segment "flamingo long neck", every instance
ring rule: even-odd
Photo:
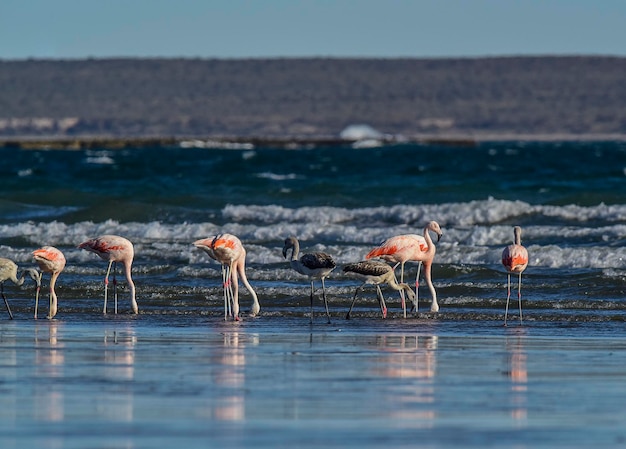
[[[298,259],[300,249],[299,247],[299,243],[297,239],[295,239],[291,242],[293,243],[291,259],[290,259],[293,263],[293,261],[297,261]]]
[[[130,290],[131,296],[131,306],[135,314],[138,313],[138,307],[136,301],[136,292],[135,285],[132,279],[131,272],[131,262],[123,262],[124,271],[126,280]]]
[[[515,245],[521,245],[521,228],[517,227],[515,227],[514,230],[514,241]]]
[[[56,281],[60,273],[61,272],[53,272],[51,276],[50,283],[50,299],[49,318],[53,318],[56,315],[58,307],[57,296],[55,290]]]
[[[22,276],[18,279],[14,274],[11,278],[11,281],[17,285],[18,286],[19,286],[23,285],[25,278],[25,274],[24,272],[20,275]]]
[[[54,294],[56,281],[60,274],[60,272],[53,272],[51,276],[50,283],[50,292],[52,295],[53,293],[55,297],[56,295]]]
[[[410,294],[412,293],[412,289],[405,283],[398,283],[395,277],[396,276],[393,276],[389,278],[388,285],[393,289],[397,291],[402,290]]]
[[[428,226],[424,228],[424,237],[426,241],[428,248],[427,252],[430,256],[431,255],[431,253],[433,258],[436,250],[436,248],[430,236],[429,230]]]
[[[248,281],[245,271],[245,255],[241,262],[237,264],[237,270],[241,279],[243,284],[251,295],[253,299],[252,314],[255,315],[259,313],[260,307],[259,301],[256,293]]]

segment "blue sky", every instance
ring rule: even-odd
[[[190,57],[213,58],[274,57],[462,57],[512,55],[581,54],[626,56],[626,0],[301,0],[0,0],[0,59],[115,57]]]

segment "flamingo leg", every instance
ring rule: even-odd
[[[114,296],[114,314],[118,314],[118,302],[117,285],[116,274],[117,262],[113,262],[113,276]]]
[[[104,282],[104,301],[103,314],[107,314],[107,305],[108,285],[109,281],[108,280],[111,269],[111,267],[114,261],[110,261],[108,267],[105,277]]]
[[[314,282],[315,281],[311,280],[310,300],[310,322],[312,325],[313,321],[313,312],[314,292]]]
[[[405,319],[406,317],[406,300],[404,290],[400,290],[399,292],[401,299],[401,304],[403,311],[403,315]],[[401,266],[401,274],[400,283],[404,282],[403,277],[404,279],[404,264],[403,262],[398,264],[402,265]],[[395,269],[398,265],[397,263],[394,267],[394,277],[395,275]]]
[[[376,284],[377,294],[383,318],[383,319],[386,318],[387,314],[387,308],[384,299],[384,297],[380,288],[379,284]]]
[[[329,311],[327,299],[325,291],[325,286],[324,279],[322,276],[321,280],[323,289],[323,299],[325,307],[326,313],[328,320],[328,324],[331,324],[330,316]]]
[[[221,269],[222,277],[223,296],[224,302],[224,319],[226,322],[228,315],[228,305],[227,284],[226,269],[225,265],[222,265],[222,271]]]
[[[233,306],[234,294],[232,289],[231,268],[229,265],[224,265],[224,281],[225,303],[225,320],[227,320],[229,316],[232,316],[233,312]]]
[[[54,309],[53,303],[54,305],[54,299],[53,295],[54,295],[53,287],[51,284],[50,288],[49,297],[49,312],[47,318],[50,319],[53,317],[52,313]]]
[[[347,320],[351,318],[351,312],[356,301],[359,289],[362,289],[365,284],[365,283],[355,289],[355,293],[353,299],[353,300],[350,307],[348,312],[347,313],[346,318]]]
[[[38,285],[36,289],[36,295],[35,306],[34,315],[34,319],[37,319],[38,317],[38,307],[40,291],[40,286]]]
[[[403,309],[403,313],[405,318],[406,318],[406,302],[404,292],[403,290],[400,290],[399,293],[401,301],[401,305]],[[394,276],[395,278],[395,271],[399,265],[401,265],[400,261],[393,266]],[[403,264],[402,266],[401,274],[401,278],[400,282],[403,282],[402,277],[403,279]]]
[[[53,272],[50,279],[50,303],[49,312],[47,318],[52,319],[57,314],[58,306],[58,301],[57,296],[55,292],[55,284],[60,272]]]
[[[238,321],[240,320],[239,315],[239,300],[238,293],[239,287],[237,267],[233,261],[229,268],[230,281],[230,285],[232,302],[232,312],[233,320]]]
[[[405,291],[401,289],[399,292],[400,294],[401,302],[401,306],[403,310],[403,315],[405,319],[407,317],[406,304],[406,300],[404,292]],[[396,281],[397,283],[397,279],[395,276],[395,272],[393,274]]]
[[[418,263],[418,268],[415,283],[415,294],[414,309],[416,313],[418,313],[419,295],[419,279],[420,271],[422,263],[420,260]]]
[[[520,317],[520,326],[522,323],[522,312],[521,293],[521,283],[522,273],[519,273],[518,293],[519,312],[520,314],[519,319]]]
[[[505,311],[505,315],[504,326],[508,325],[507,324],[507,320],[509,304],[510,296],[510,272],[507,277],[507,299]]]
[[[13,315],[10,308],[8,301],[5,296],[3,289],[3,283],[0,283],[0,288],[3,300],[4,300],[7,311],[11,320],[14,319]]]

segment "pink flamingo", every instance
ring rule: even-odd
[[[522,273],[526,268],[528,264],[528,253],[525,247],[521,245],[521,227],[515,225],[514,230],[514,243],[508,246],[503,250],[502,257],[502,264],[506,269],[508,274],[507,293],[507,300],[505,312],[505,319],[504,324],[506,327],[507,321],[508,310],[511,291],[511,274],[518,274],[519,278],[518,283],[518,295],[520,324],[522,324],[521,284]]]
[[[136,292],[134,283],[131,276],[131,271],[134,254],[133,244],[125,238],[115,235],[104,235],[82,243],[77,247],[95,253],[102,259],[109,262],[108,267],[104,281],[104,303],[103,314],[107,314],[107,300],[108,280],[112,264],[113,266],[114,304],[114,313],[117,314],[117,293],[116,266],[119,261],[124,267],[125,277],[131,293],[131,305],[134,313],[138,314],[138,306],[136,300]]]
[[[216,236],[198,240],[192,243],[194,246],[204,251],[213,259],[219,262],[222,266],[222,275],[224,294],[225,320],[227,319],[231,312],[230,308],[232,303],[232,313],[234,321],[239,321],[239,302],[238,295],[239,291],[238,276],[241,277],[242,282],[253,297],[253,303],[250,314],[252,316],[256,316],[260,311],[260,305],[256,293],[248,281],[245,271],[245,264],[246,252],[239,238],[231,234],[224,233]]]
[[[336,264],[331,255],[322,252],[306,253],[299,257],[300,246],[296,237],[292,236],[284,240],[284,246],[282,252],[285,259],[290,248],[292,252],[290,260],[291,267],[297,272],[308,277],[311,282],[310,305],[310,321],[312,324],[313,318],[313,306],[314,284],[314,279],[321,279],[323,298],[329,325],[331,323],[327,299],[325,291],[325,278],[336,268]]]
[[[41,275],[36,269],[30,268],[24,270],[19,278],[17,277],[18,267],[12,260],[5,258],[0,258],[0,292],[4,301],[10,319],[14,318],[4,292],[4,283],[6,280],[10,280],[18,286],[24,285],[25,275],[28,274],[37,284],[37,292],[36,301],[37,301],[39,293],[41,279]]]
[[[351,305],[345,319],[350,319],[350,315],[356,300],[358,291],[363,288],[366,284],[372,284],[376,285],[378,299],[383,318],[387,317],[387,310],[382,292],[380,288],[380,284],[386,283],[395,290],[406,292],[410,300],[414,300],[414,294],[411,288],[405,283],[398,283],[394,273],[394,269],[385,262],[374,260],[366,260],[360,262],[348,264],[344,266],[343,271],[350,274],[356,275],[364,279],[363,284],[357,288]]]
[[[35,261],[38,265],[42,272],[51,273],[50,283],[49,306],[49,313],[47,317],[48,319],[52,319],[57,313],[57,296],[55,292],[55,287],[56,281],[66,264],[66,260],[62,252],[56,248],[51,246],[45,246],[36,250],[32,254]],[[37,318],[38,304],[38,295],[37,297],[35,308],[35,318]]]
[[[424,237],[414,234],[409,234],[392,237],[386,240],[379,246],[370,251],[365,257],[366,259],[377,258],[396,263],[394,269],[401,264],[401,274],[400,283],[404,282],[404,264],[409,261],[418,261],[418,270],[416,278],[416,289],[414,306],[417,312],[418,306],[418,296],[419,276],[421,264],[424,263],[424,276],[432,296],[431,312],[438,312],[439,308],[435,289],[432,282],[431,275],[431,268],[435,254],[436,248],[430,236],[429,231],[436,233],[438,243],[442,235],[442,232],[438,223],[434,221],[430,221],[424,228]],[[406,318],[406,307],[403,294],[402,297],[402,304],[405,316]]]

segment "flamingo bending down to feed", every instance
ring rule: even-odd
[[[50,283],[49,287],[50,291],[49,296],[49,312],[47,318],[52,319],[57,313],[58,307],[57,300],[57,296],[55,292],[55,284],[58,277],[66,265],[66,260],[62,252],[56,248],[51,246],[45,246],[36,250],[32,254],[35,261],[42,272],[51,273]],[[37,296],[35,310],[35,318],[37,318],[38,306],[38,294]]]
[[[127,283],[130,289],[131,297],[131,307],[136,315],[138,312],[138,306],[136,300],[136,295],[135,286],[131,276],[131,269],[134,256],[134,251],[133,244],[125,238],[115,235],[104,235],[81,243],[78,248],[87,250],[96,254],[102,259],[109,262],[104,281],[104,301],[103,314],[107,314],[108,280],[112,264],[113,266],[114,304],[114,313],[117,314],[117,291],[116,266],[118,262],[122,263]]]
[[[414,307],[417,313],[418,307],[418,288],[420,268],[422,263],[424,264],[424,276],[432,296],[431,312],[438,312],[439,308],[435,289],[432,283],[431,274],[431,269],[434,258],[436,252],[436,248],[430,236],[429,231],[434,232],[437,236],[437,243],[441,239],[442,232],[438,223],[434,221],[430,221],[424,228],[424,233],[423,237],[415,234],[410,234],[395,236],[386,240],[379,246],[370,251],[365,257],[366,259],[377,258],[396,263],[394,269],[401,264],[401,273],[400,282],[404,283],[404,264],[409,261],[418,262],[418,268],[415,285],[416,285]],[[404,312],[406,318],[406,307],[403,296],[401,295]]]
[[[519,278],[518,283],[518,295],[520,324],[522,324],[521,286],[521,281],[522,273],[526,268],[528,264],[528,253],[525,247],[521,245],[521,227],[515,225],[514,230],[514,243],[508,246],[503,250],[502,257],[502,264],[506,269],[508,274],[507,291],[507,300],[505,312],[505,318],[504,325],[506,326],[507,322],[508,310],[511,291],[511,274],[518,274]]]
[[[407,292],[406,293],[411,301],[414,299],[414,293],[409,285],[405,283],[398,283],[395,276],[394,270],[391,266],[384,262],[376,260],[366,260],[360,262],[348,264],[342,270],[347,273],[352,274],[364,279],[364,282],[356,289],[352,303],[345,319],[350,319],[351,312],[356,301],[358,291],[363,288],[366,284],[372,284],[376,285],[377,295],[383,318],[386,318],[387,310],[382,292],[379,285],[386,283],[395,290]]]
[[[224,233],[216,236],[198,240],[192,243],[194,246],[204,251],[213,259],[219,262],[222,266],[222,275],[224,295],[225,321],[231,313],[231,303],[232,305],[232,316],[235,321],[239,321],[238,276],[240,276],[243,283],[252,296],[253,302],[250,315],[255,317],[260,311],[260,305],[256,293],[248,281],[245,271],[245,265],[246,251],[239,238],[231,234]]]
[[[41,281],[41,275],[37,270],[30,268],[24,270],[19,278],[17,275],[18,267],[12,260],[5,258],[0,258],[0,291],[10,318],[10,319],[14,319],[8,301],[4,293],[4,283],[6,280],[10,280],[18,286],[24,285],[25,275],[27,274],[37,283],[37,294],[36,298],[38,299],[39,292]]]
[[[332,257],[328,254],[323,252],[307,253],[303,254],[299,257],[300,246],[296,237],[292,236],[284,240],[284,246],[282,251],[284,258],[287,258],[287,253],[290,248],[292,251],[290,261],[291,267],[297,272],[308,277],[311,283],[310,304],[310,320],[312,323],[313,317],[313,308],[314,280],[321,279],[323,298],[329,325],[330,323],[330,317],[325,289],[325,278],[335,269],[336,264]]]

